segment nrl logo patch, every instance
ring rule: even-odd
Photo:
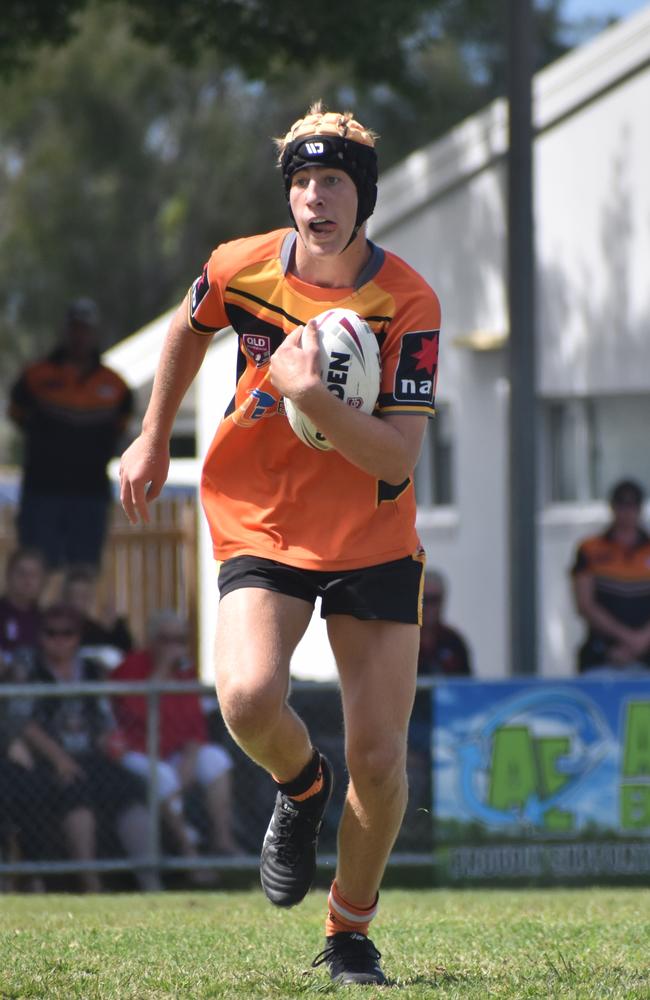
[[[269,362],[271,353],[271,341],[269,336],[254,334],[242,334],[242,346],[245,353],[254,363],[257,367],[261,367]]]

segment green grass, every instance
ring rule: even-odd
[[[169,998],[303,998],[340,995],[322,968],[311,970],[310,961],[321,947],[326,894],[314,891],[297,910],[275,911],[258,891],[209,893],[169,893],[157,896],[111,895],[78,897],[72,895],[0,896],[0,999],[42,998],[46,1000],[141,1000]],[[595,1000],[606,998],[650,998],[650,902],[647,889],[409,891],[388,889],[382,893],[380,914],[373,929],[373,937],[384,956],[383,964],[394,985],[393,995],[403,998],[456,998],[466,1000],[493,998],[551,998]],[[354,987],[342,990],[349,998],[387,995],[376,988]]]

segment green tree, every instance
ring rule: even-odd
[[[0,30],[0,63],[15,70],[0,87],[0,347],[5,383],[24,360],[44,350],[53,340],[68,299],[85,293],[97,298],[105,318],[107,343],[120,339],[173,304],[182,295],[211,248],[222,240],[286,223],[286,208],[269,136],[279,134],[319,96],[332,106],[351,107],[381,133],[380,160],[383,169],[437,136],[499,91],[503,55],[484,0],[409,0],[409,4],[346,4],[354,12],[343,17],[340,1],[298,11],[286,0],[213,0],[130,0],[66,0],[44,4],[30,0],[6,0]],[[265,15],[247,30],[247,19],[258,9]],[[16,73],[16,66],[29,55],[32,62]],[[544,37],[553,38],[551,15]]]

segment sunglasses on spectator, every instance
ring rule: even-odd
[[[43,634],[48,637],[75,637],[79,635],[78,631],[73,628],[59,628],[47,627],[43,629]]]

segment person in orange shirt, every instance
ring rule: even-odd
[[[231,325],[240,339],[235,396],[218,427],[204,463],[201,494],[218,562],[220,601],[215,650],[217,691],[224,719],[235,741],[278,783],[275,808],[263,843],[260,871],[263,890],[274,905],[291,907],[305,898],[315,875],[318,832],[332,791],[332,769],[287,701],[292,653],[306,630],[318,596],[340,676],[349,782],[339,828],[336,875],[329,893],[325,949],[316,959],[337,983],[386,983],[378,951],[368,936],[387,860],[402,822],[407,798],[406,737],[415,692],[424,558],[415,527],[416,505],[412,478],[428,418],[434,411],[440,307],[434,291],[407,263],[368,240],[365,223],[375,207],[377,175],[376,136],[347,113],[326,112],[319,102],[276,143],[293,228],[230,242],[216,248],[173,318],[160,359],[141,433],[121,461],[121,500],[130,521],[149,520],[148,505],[159,495],[168,473],[170,432],[180,402],[201,364],[212,337]],[[315,316],[336,306],[353,309],[368,321],[379,341],[382,369],[379,399],[372,415],[345,405],[321,383]],[[292,431],[283,409],[283,396],[293,401],[334,446],[325,453],[307,448]]]
[[[8,415],[24,437],[24,457],[17,527],[21,547],[38,548],[43,554],[50,570],[60,570],[73,563],[87,563],[99,568],[107,530],[111,490],[107,467],[126,428],[133,409],[133,394],[120,376],[102,363],[99,347],[100,315],[94,300],[82,298],[71,302],[68,307],[59,344],[48,356],[27,365],[11,388]]]
[[[615,484],[610,494],[611,521],[604,532],[582,540],[578,546],[571,572],[576,610],[587,626],[587,634],[578,651],[578,672],[610,670],[621,676],[625,673],[646,673],[650,668],[650,537],[642,525],[643,489],[637,481],[625,479]]]

